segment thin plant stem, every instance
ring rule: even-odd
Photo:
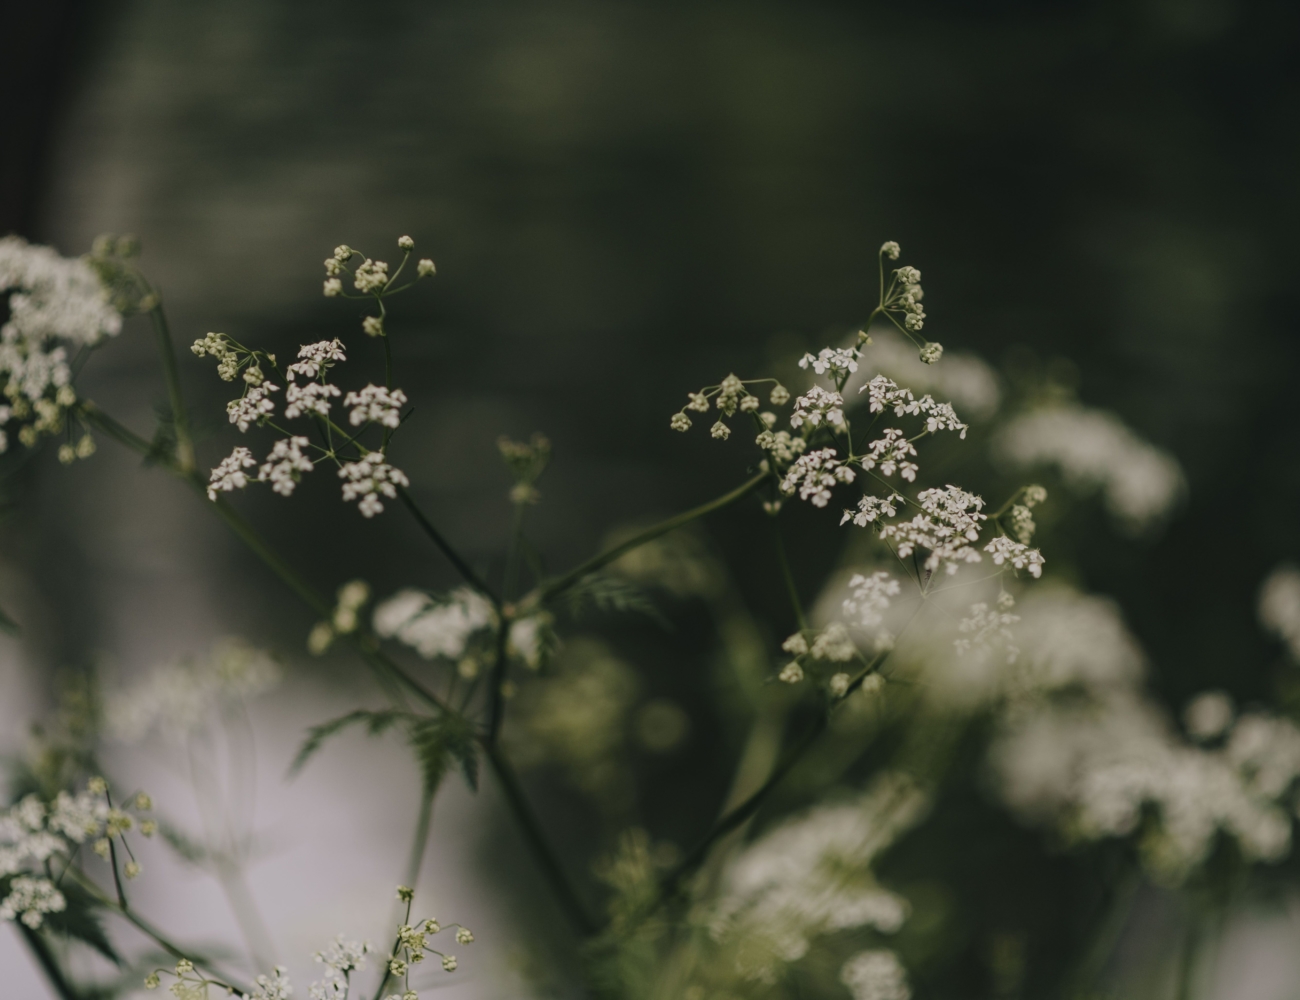
[[[648,528],[629,539],[593,557],[561,576],[543,585],[534,593],[533,600],[539,604],[548,601],[571,587],[584,577],[602,568],[628,552],[686,524],[733,504],[753,492],[771,477],[771,473],[764,470],[731,491],[715,499],[677,515]]]
[[[798,629],[802,631],[808,630],[809,626],[788,561],[784,544],[776,518],[770,518],[774,548],[781,573],[796,620]]]
[[[1197,904],[1192,902],[1193,909],[1189,914],[1180,950],[1176,979],[1175,1000],[1192,1000],[1203,928],[1203,916]]]
[[[188,474],[196,469],[196,458],[193,442],[190,435],[173,343],[163,307],[160,301],[149,313],[156,335],[168,393],[176,439],[176,459],[181,471]]]
[[[596,922],[591,918],[541,829],[540,825],[508,760],[497,745],[483,741],[485,753],[521,829],[528,847],[566,916],[577,930],[586,936],[593,936],[598,930]]]
[[[414,835],[408,860],[403,884],[413,889],[416,887],[420,872],[431,825],[435,789],[426,787],[423,791]]]
[[[467,583],[486,597],[499,609],[502,600],[496,593],[468,564],[450,545],[414,501],[409,492],[400,485],[397,489],[399,499],[410,513],[424,532],[434,543]]]

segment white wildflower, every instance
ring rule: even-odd
[[[682,432],[688,431],[692,424],[690,419],[682,410],[672,415],[670,422],[670,428],[677,431]]]
[[[413,250],[414,246],[414,240],[408,235],[402,235],[397,241],[400,249],[407,252]]]
[[[1285,641],[1293,659],[1300,663],[1300,571],[1289,565],[1283,565],[1274,570],[1265,581],[1260,590],[1257,609],[1259,620],[1264,627]]]
[[[901,250],[899,244],[893,240],[884,242],[880,249],[880,254],[891,260],[898,260]]]
[[[331,341],[323,341],[301,346],[298,355],[299,361],[289,365],[286,372],[288,380],[292,382],[298,374],[314,379],[323,371],[332,367],[335,362],[346,361],[345,348],[341,341],[336,338]]]
[[[838,672],[833,675],[829,681],[829,690],[836,698],[841,698],[847,693],[851,678],[848,673]]]
[[[859,351],[855,348],[835,348],[825,347],[815,356],[807,352],[798,363],[800,368],[806,369],[811,366],[815,373],[819,375],[830,373],[833,379],[839,380],[858,370]]]
[[[339,470],[339,477],[345,480],[342,487],[342,497],[345,502],[359,500],[359,509],[363,516],[369,518],[383,511],[384,507],[378,497],[382,495],[394,499],[397,495],[397,488],[409,486],[409,480],[402,471],[386,463],[383,452],[369,452],[357,462],[344,463]]]
[[[832,490],[836,484],[854,482],[856,472],[837,458],[835,449],[827,448],[801,455],[788,470],[780,483],[780,492],[791,496],[797,491],[801,499],[810,500],[814,506],[825,507],[830,499]]]
[[[871,628],[883,623],[883,613],[890,605],[890,598],[900,594],[900,582],[884,571],[876,571],[869,576],[854,574],[849,581],[850,596],[843,601],[842,610],[851,624],[864,628]]]
[[[1011,539],[1005,536],[994,537],[985,547],[984,551],[989,554],[993,563],[998,566],[1008,563],[1017,570],[1027,569],[1034,578],[1041,577],[1044,560],[1039,550],[1031,548],[1023,543]]]
[[[769,398],[772,405],[777,406],[783,405],[790,400],[790,393],[784,386],[778,383],[771,390]]]
[[[869,471],[879,466],[880,472],[886,476],[891,476],[897,471],[902,478],[914,483],[919,467],[914,463],[906,460],[917,455],[914,447],[902,430],[895,428],[888,428],[883,431],[883,437],[869,444],[866,452],[861,459],[862,468]]]
[[[713,439],[725,440],[731,435],[731,429],[719,419],[710,429],[710,434]]]
[[[377,422],[386,427],[395,428],[400,424],[400,410],[408,401],[403,391],[399,389],[390,390],[370,384],[359,392],[349,392],[344,400],[344,406],[352,408],[349,418],[352,425],[357,426],[367,422]]]
[[[860,952],[849,959],[841,969],[840,979],[849,990],[855,1000],[910,1000],[911,994],[905,969],[893,951],[877,949]]]
[[[364,294],[374,292],[382,289],[388,284],[388,264],[382,261],[376,261],[366,258],[354,273],[354,285],[356,289]]]
[[[924,564],[927,571],[933,573],[942,565],[949,574],[955,573],[960,563],[980,562],[980,554],[968,543],[979,539],[980,523],[987,518],[982,512],[983,499],[951,485],[945,488],[924,491],[917,497],[924,513],[916,515],[912,521],[887,525],[880,530],[882,540],[896,540],[898,557],[905,558],[918,548],[931,552]]]
[[[954,641],[954,647],[962,655],[977,651],[987,654],[994,654],[1004,658],[1007,664],[1015,663],[1020,653],[1010,626],[1020,622],[1020,616],[1009,612],[1014,603],[1009,594],[1003,593],[993,609],[982,601],[971,605],[968,617],[962,619],[957,629],[964,636]]]
[[[778,679],[784,683],[791,684],[796,684],[802,681],[804,677],[804,671],[797,661],[791,661],[784,666],[778,675]]]
[[[247,447],[237,446],[218,466],[211,471],[207,495],[210,500],[215,501],[219,492],[228,492],[244,488],[250,480],[244,470],[256,466],[256,461]]]
[[[919,349],[919,357],[922,362],[928,365],[932,365],[938,362],[943,353],[943,347],[940,343],[934,342],[928,342]],[[914,328],[920,329],[919,322]],[[912,328],[910,324],[908,328]]]
[[[208,656],[160,667],[136,683],[108,694],[105,707],[105,724],[111,736],[124,743],[136,743],[155,731],[177,743],[202,728],[213,716],[224,708],[257,696],[275,687],[282,676],[279,667],[267,653],[233,638],[217,643]]]
[[[1183,713],[1184,725],[1189,735],[1195,739],[1204,741],[1214,739],[1224,734],[1232,724],[1235,712],[1232,700],[1224,691],[1208,691],[1200,694],[1187,704]]]
[[[292,997],[294,990],[284,967],[276,966],[271,976],[263,974],[257,976],[254,983],[253,993],[243,995],[243,1000],[288,1000]]]
[[[245,433],[251,425],[260,421],[274,413],[275,405],[269,394],[279,389],[276,385],[265,381],[257,386],[250,386],[241,398],[228,402],[227,409],[230,423],[236,424],[241,433]]]
[[[772,459],[780,465],[785,465],[792,461],[806,449],[806,441],[800,437],[794,437],[787,431],[778,431],[774,432],[766,428],[757,435],[755,442],[760,448],[769,453]]]
[[[843,398],[838,392],[828,391],[818,386],[814,386],[796,400],[790,419],[791,428],[798,429],[806,423],[813,428],[825,425],[841,429],[844,425]]]
[[[293,436],[276,442],[264,463],[258,469],[258,481],[270,482],[274,492],[286,497],[292,494],[303,473],[310,472],[314,467],[312,461],[302,453],[302,449],[308,448],[310,443],[307,437]]]
[[[920,361],[916,347],[901,334],[891,328],[878,326],[873,332],[869,358],[876,370],[901,385],[909,386],[918,393],[933,393],[936,397],[949,400],[964,413],[983,419],[990,417],[1000,406],[1001,392],[998,374],[977,355],[961,352],[946,352],[934,365]],[[867,391],[853,385],[857,379],[851,379],[843,390],[847,398],[852,391]]]
[[[496,623],[496,614],[490,602],[478,592],[462,586],[439,600],[421,591],[410,589],[400,591],[376,606],[373,617],[373,626],[377,634],[384,638],[393,638],[413,648],[425,659],[437,658],[457,659],[464,654],[467,642],[473,634]]]
[[[344,1000],[348,997],[350,972],[365,970],[367,964],[366,957],[371,950],[370,944],[347,940],[340,933],[324,951],[317,952],[313,959],[324,967],[323,978],[309,986],[309,1000]]]
[[[870,863],[904,830],[921,818],[926,798],[904,777],[885,773],[864,794],[841,804],[820,806],[786,820],[741,851],[725,869],[720,897],[711,915],[710,928],[714,938],[736,941],[744,975],[769,982],[779,963],[795,961],[807,953],[811,937],[867,926],[883,933],[896,933],[909,912],[907,901],[877,885],[870,872]]]
[[[323,293],[325,297],[335,297],[342,293],[342,281],[336,277],[332,277],[326,279],[323,283]]]
[[[92,345],[121,331],[122,320],[94,271],[85,259],[62,257],[51,248],[29,244],[17,235],[0,238],[0,294],[9,293],[9,316],[0,333],[5,349],[2,363],[11,373],[12,350],[38,351],[42,343],[53,338],[65,339],[80,345]],[[10,380],[22,382],[21,374],[14,372]]]
[[[994,442],[996,456],[1020,466],[1055,464],[1068,485],[1079,491],[1101,488],[1107,508],[1125,529],[1136,532],[1145,530],[1168,514],[1185,493],[1186,484],[1181,468],[1172,456],[1141,439],[1113,414],[1073,405],[1035,410],[1015,418],[1002,428]]]
[[[309,382],[301,385],[290,381],[286,391],[284,416],[288,419],[294,419],[302,415],[313,414],[327,417],[331,408],[330,398],[340,396],[340,390],[335,386],[327,383]]]
[[[417,266],[417,273],[420,278],[432,275],[436,273],[436,268],[433,260],[425,258],[418,261]]]
[[[840,525],[844,525],[850,521],[860,527],[866,527],[886,516],[893,517],[898,513],[894,502],[903,502],[904,498],[897,494],[893,494],[885,498],[865,494],[859,501],[857,510],[845,509]]]
[[[808,645],[804,636],[800,633],[796,632],[788,637],[782,644],[781,648],[785,651],[795,655],[802,655],[808,652]]]
[[[857,657],[857,649],[844,623],[834,622],[817,635],[810,648],[810,653],[814,658],[833,662],[846,662]]]
[[[66,908],[66,899],[48,878],[35,878],[20,876],[10,882],[9,893],[0,903],[0,919],[9,920],[19,919],[28,928],[37,929],[42,926],[46,914],[63,912]]]

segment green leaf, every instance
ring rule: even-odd
[[[97,904],[87,892],[70,880],[66,880],[58,886],[68,904],[64,911],[45,915],[44,926],[50,931],[80,941],[93,948],[116,965],[121,966],[122,961],[109,940],[96,910]]]
[[[472,789],[477,790],[477,748],[472,727],[462,716],[448,714],[437,718],[417,721],[410,726],[409,739],[421,769],[426,793],[434,792],[452,764],[459,764],[467,782]]]
[[[315,754],[328,739],[354,724],[366,723],[369,735],[377,735],[389,728],[400,719],[410,717],[408,713],[391,710],[372,711],[368,710],[357,710],[345,715],[310,728],[307,737],[290,766],[289,771],[290,776],[297,774],[311,756]]]
[[[672,631],[673,627],[643,589],[628,581],[617,577],[600,574],[591,574],[584,577],[565,594],[564,598],[569,612],[575,617],[581,616],[589,607],[603,613],[619,612],[641,614],[651,619],[667,631]]]

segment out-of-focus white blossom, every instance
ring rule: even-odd
[[[294,990],[285,968],[277,965],[270,976],[263,974],[258,975],[254,982],[254,988],[252,994],[243,994],[243,1000],[291,1000]]]
[[[855,626],[866,629],[874,628],[883,622],[886,609],[890,606],[890,598],[900,594],[900,583],[885,571],[876,571],[870,575],[854,574],[849,581],[850,596],[843,601],[842,610],[847,620]]]
[[[371,950],[370,944],[347,940],[339,933],[326,949],[315,954],[314,960],[325,968],[322,979],[312,984],[309,989],[310,1000],[344,1000],[348,997],[349,977],[352,972],[365,970],[367,962],[367,956]]]
[[[1200,694],[1186,705],[1183,712],[1183,721],[1188,734],[1198,740],[1212,740],[1222,735],[1232,724],[1235,712],[1232,700],[1224,691],[1208,691]]]
[[[217,644],[208,656],[160,667],[140,681],[106,696],[105,721],[109,733],[122,742],[134,744],[156,730],[170,739],[182,739],[200,728],[226,705],[262,694],[277,685],[280,679],[280,670],[268,654],[235,639],[228,639]]]
[[[927,799],[905,776],[886,774],[877,778],[867,792],[844,803],[819,806],[782,822],[735,857],[724,873],[722,890],[709,922],[714,938],[734,943],[743,973],[752,978],[770,982],[780,963],[796,961],[808,951],[810,939],[820,934],[868,926],[886,934],[899,930],[908,915],[908,902],[879,885],[871,875],[870,864],[896,837],[920,818]]]
[[[440,657],[454,660],[463,655],[469,638],[476,632],[494,625],[497,619],[491,603],[482,595],[468,587],[459,587],[440,600],[422,591],[411,589],[402,590],[376,605],[372,621],[375,632],[383,638],[393,638],[413,648],[425,659]]]
[[[1001,428],[994,441],[994,456],[1018,466],[1055,465],[1070,488],[1083,491],[1101,488],[1107,509],[1127,531],[1139,532],[1147,529],[1169,514],[1186,492],[1186,482],[1180,466],[1172,456],[1140,438],[1113,414],[1076,405],[1041,408],[1016,417]]]
[[[66,908],[66,899],[49,878],[20,876],[10,882],[8,895],[0,903],[0,919],[7,920],[18,919],[29,928],[38,930],[42,925],[46,914],[63,912]]]
[[[855,1000],[910,1000],[911,993],[905,968],[892,950],[874,949],[857,953],[845,963],[841,970],[840,979],[849,990]]]
[[[1289,565],[1283,565],[1274,570],[1261,587],[1257,609],[1260,622],[1266,628],[1284,640],[1293,659],[1300,663],[1300,571]]]
[[[933,364],[927,364],[920,360],[917,349],[894,329],[878,327],[872,331],[870,347],[864,350],[862,371],[848,382],[843,391],[847,399],[862,391],[869,373],[873,379],[881,376],[922,393],[932,393],[937,397],[949,400],[964,413],[981,420],[990,418],[1001,405],[1001,390],[997,373],[975,354],[949,351]]]

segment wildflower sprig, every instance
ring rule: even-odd
[[[31,793],[7,811],[0,812],[0,880],[8,880],[8,892],[0,901],[0,919],[16,920],[33,929],[40,927],[46,914],[63,912],[68,902],[58,887],[83,845],[89,844],[93,853],[111,864],[119,901],[126,903],[120,878],[133,879],[143,871],[128,842],[127,833],[136,829],[147,838],[157,831],[157,822],[147,815],[153,807],[150,797],[141,791],[129,797],[121,807],[114,805],[107,782],[101,777],[92,777],[76,795],[61,790],[51,803]],[[128,859],[119,871],[117,852],[119,844],[126,851]],[[60,876],[54,877],[56,859],[60,865]]]
[[[418,994],[410,987],[410,978],[414,967],[419,965],[430,955],[436,956],[444,972],[454,972],[458,965],[456,955],[433,948],[430,938],[452,928],[456,928],[454,937],[457,944],[464,946],[474,942],[473,934],[460,924],[442,924],[432,917],[412,922],[411,918],[414,890],[406,886],[398,886],[397,897],[405,906],[404,916],[397,930],[376,995],[382,994],[390,981],[401,986],[402,994],[390,994],[384,1000],[418,1000]]]

